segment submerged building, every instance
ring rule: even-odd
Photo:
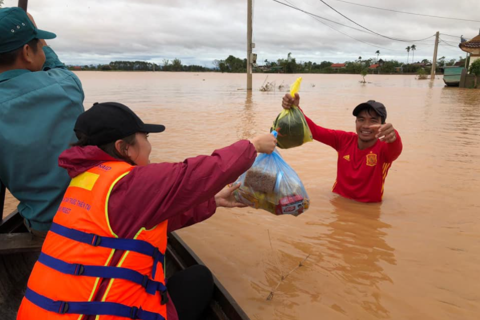
[[[468,41],[462,42],[459,45],[460,49],[470,54],[470,59],[469,66],[467,66],[467,70],[471,64],[475,61],[479,59],[480,59],[480,34]]]

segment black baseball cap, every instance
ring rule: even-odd
[[[79,116],[75,124],[74,131],[80,140],[79,133],[86,135],[88,139],[88,144],[98,146],[124,138],[139,132],[150,133],[157,133],[165,131],[165,126],[157,124],[146,124],[129,108],[122,104],[114,102],[106,102],[104,103],[96,103],[89,109]]]
[[[359,104],[353,111],[353,115],[357,117],[359,113],[365,109],[370,108],[372,108],[379,116],[383,118],[383,121],[385,121],[387,117],[387,112],[385,106],[381,103],[374,100],[369,100],[369,101]]]

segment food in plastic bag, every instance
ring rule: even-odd
[[[271,131],[277,131],[278,135],[277,139],[279,147],[285,149],[296,147],[313,140],[312,135],[304,116],[301,110],[296,106],[292,106],[292,108],[283,111],[278,115],[273,124]],[[297,92],[298,92],[302,78],[300,76],[292,86],[290,94],[293,98]]]
[[[274,214],[279,215],[288,214],[298,216],[309,208],[309,198],[305,189],[300,179],[296,173],[283,159],[276,149],[272,154],[262,154],[258,155],[252,167],[238,178],[235,184],[241,183],[241,187],[234,192],[237,201],[258,209],[263,209]]]

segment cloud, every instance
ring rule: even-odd
[[[29,2],[29,10],[34,16],[40,28],[57,33],[58,38],[49,42],[66,64],[106,63],[115,60],[146,60],[160,63],[164,59],[180,58],[184,64],[198,64],[211,67],[213,59],[225,59],[229,54],[242,58],[246,57],[247,4],[246,0],[180,0],[174,1],[154,0],[86,0],[82,1],[64,0],[37,0]],[[320,62],[324,60],[339,62],[356,59],[360,56],[367,58],[375,57],[376,50],[380,50],[383,58],[406,61],[407,54],[405,47],[414,43],[413,41],[402,42],[390,40],[367,32],[361,32],[313,17],[270,0],[254,0],[254,39],[258,61],[284,59],[289,52],[299,61],[310,61]],[[392,38],[405,39],[421,39],[433,35],[437,30],[444,34],[471,38],[478,34],[479,23],[415,16],[351,5],[337,0],[324,0],[331,6],[364,27]],[[396,10],[426,14],[480,20],[476,12],[480,12],[480,0],[467,0],[453,2],[445,0],[405,0],[401,2],[374,0],[365,1],[349,0],[361,4]],[[358,29],[362,28],[347,20],[317,0],[280,0],[323,17]],[[439,55],[454,58],[465,54],[457,46],[459,38],[442,35],[443,41],[439,49]],[[415,59],[432,59],[434,38],[416,44]],[[5,0],[4,6],[16,5],[17,0]]]

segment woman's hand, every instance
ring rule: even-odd
[[[235,186],[228,186],[216,194],[214,198],[215,198],[217,208],[220,207],[232,208],[235,207],[246,207],[246,205],[237,201],[236,200],[234,196],[233,192],[240,187],[241,184],[239,184]]]
[[[250,140],[250,142],[254,145],[257,152],[260,153],[264,153],[271,154],[273,151],[277,143],[277,139],[270,133],[266,134],[263,134],[256,137]]]

